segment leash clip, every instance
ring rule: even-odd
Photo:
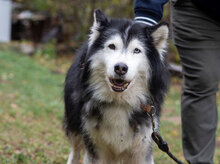
[[[152,118],[156,113],[156,108],[153,106],[151,106],[151,109],[149,113],[147,114],[150,115]]]
[[[144,105],[142,103],[141,107],[145,112],[146,110],[146,112],[151,119],[152,125],[152,129],[154,133],[156,130],[154,119],[154,115],[156,114],[156,108],[152,105],[148,105],[150,104]]]
[[[147,105],[142,104],[141,107],[144,111],[146,111],[149,116],[154,116],[156,113],[156,108],[152,105],[147,104]]]

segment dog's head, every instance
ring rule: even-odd
[[[93,89],[93,97],[100,101],[105,101],[109,102],[114,101],[126,102],[132,105],[145,101],[147,96],[152,96],[155,89],[155,85],[161,85],[160,82],[163,83],[162,75],[164,67],[164,54],[167,42],[168,34],[168,27],[165,23],[150,27],[140,23],[136,23],[133,21],[126,19],[111,19],[105,16],[105,14],[99,10],[94,11],[94,22],[91,28],[91,33],[89,36],[87,57],[90,64],[91,74],[89,81],[89,86],[92,91]]]

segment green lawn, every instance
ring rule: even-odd
[[[70,149],[69,145],[62,130],[63,102],[62,98],[63,92],[63,85],[66,69],[70,63],[65,61],[64,64],[58,60],[50,59],[52,60],[36,57],[32,58],[7,50],[0,50],[0,164],[8,163],[25,163],[30,164],[35,163],[39,164],[44,163],[65,163],[67,159]],[[181,150],[181,131],[179,115],[180,101],[179,102],[181,82],[177,81],[173,83],[164,106],[163,116],[161,119],[161,133],[169,144],[172,152],[183,160],[183,154]],[[158,150],[155,145],[155,164],[174,164],[167,155]],[[220,130],[218,129],[217,147],[215,157],[216,164],[218,164],[220,160]]]

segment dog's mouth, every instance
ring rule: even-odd
[[[126,90],[130,83],[131,82],[120,79],[109,79],[111,87],[112,87],[113,91],[118,92],[124,92],[122,91]]]

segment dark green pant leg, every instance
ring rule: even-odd
[[[173,36],[175,44],[176,45],[181,59],[181,63],[183,67],[183,83],[181,103],[182,130],[183,148],[185,157],[187,161],[192,164],[213,164],[213,158],[215,146],[215,139],[217,124],[217,119],[216,94],[218,87],[220,76],[220,23],[213,20],[194,6],[190,0],[180,0],[175,5],[171,3],[171,18],[173,30]]]
[[[189,49],[178,47],[179,54],[181,58],[184,73],[182,93],[181,102],[182,134],[183,143],[183,147],[185,158],[192,164],[212,164],[215,146],[215,142],[218,117],[216,103],[216,93],[218,88],[219,76],[218,71],[219,73],[220,57],[220,49],[209,50],[205,49]]]

